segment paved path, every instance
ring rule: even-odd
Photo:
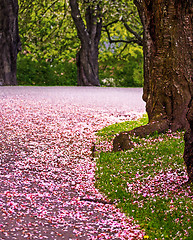
[[[135,118],[144,112],[144,104],[141,99],[142,89],[75,87],[0,87],[0,94],[0,210],[0,239],[18,240],[29,239],[82,239],[86,240],[93,239],[141,239],[143,234],[132,218],[128,218],[111,204],[106,204],[99,202],[85,201],[81,199],[106,199],[94,186],[95,180],[94,176],[95,162],[90,159],[90,147],[95,139],[94,132],[105,126],[118,121]]]

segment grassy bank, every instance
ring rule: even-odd
[[[142,139],[136,137],[132,139],[135,144],[134,148],[125,152],[101,152],[96,160],[97,161],[96,180],[96,186],[107,195],[110,200],[117,202],[117,207],[121,208],[123,212],[134,217],[146,232],[145,239],[193,239],[193,198],[193,187],[183,185],[187,180],[186,170],[183,159],[183,148],[184,150],[183,132],[178,132],[174,133],[168,132],[164,134],[155,134]],[[98,140],[111,141],[118,132],[131,129],[147,123],[147,116],[137,121],[133,121],[112,125],[103,129],[98,132]]]

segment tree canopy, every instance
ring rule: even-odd
[[[19,0],[20,11],[19,12],[19,24],[23,53],[19,55],[18,68],[18,79],[26,79],[22,73],[26,70],[22,66],[32,70],[31,64],[40,77],[41,73],[45,76],[45,71],[54,72],[43,78],[48,79],[52,74],[53,84],[51,81],[44,83],[51,85],[67,85],[71,81],[66,81],[66,73],[72,72],[76,72],[75,60],[77,51],[80,49],[80,41],[77,37],[75,25],[70,14],[70,10],[69,1],[48,1],[33,0],[29,1],[23,0]],[[125,28],[126,24],[131,28],[142,36],[142,28],[136,8],[132,1],[99,1],[103,10],[102,14],[103,18],[103,25],[99,47],[99,76],[101,85],[130,86],[142,86],[143,78],[142,64],[143,60],[142,47],[135,43],[135,36]],[[79,1],[81,14],[85,15],[85,5]],[[31,84],[40,85],[44,84],[43,80],[39,82],[34,78]],[[70,76],[73,80],[72,85],[76,84],[76,74]],[[110,34],[112,41],[109,42],[109,38],[106,28]],[[36,67],[37,60],[40,64]],[[28,75],[28,79],[33,78]],[[134,41],[129,44],[130,40]],[[35,75],[33,71],[31,75]],[[28,82],[22,84],[29,84]]]

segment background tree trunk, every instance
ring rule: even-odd
[[[86,44],[84,46],[83,43],[80,50],[77,54],[77,57],[76,62],[77,60],[78,79],[78,85],[81,86],[99,86],[98,67],[98,46],[90,46]]]
[[[18,30],[18,1],[16,0],[1,0],[0,3],[0,85],[17,85],[16,74],[16,66],[17,54],[21,47]]]
[[[98,74],[98,47],[101,35],[102,23],[101,11],[99,3],[94,3],[98,1],[85,1],[86,8],[85,13],[85,19],[86,25],[81,16],[77,0],[70,0],[71,14],[77,29],[78,36],[81,42],[81,47],[77,55],[78,80],[78,86],[100,86]]]
[[[167,118],[170,129],[174,130],[179,129],[188,129],[188,123],[186,119],[186,115],[191,96],[190,89],[190,85],[192,84],[193,70],[192,60],[193,56],[192,36],[193,32],[192,11],[190,1],[186,0],[143,0],[141,1],[135,1],[136,5],[138,8],[141,19],[144,29],[144,89],[143,98],[146,103],[146,108],[150,122],[157,121],[161,121]]]
[[[160,133],[170,129],[174,131],[178,129],[189,129],[189,124],[186,117],[188,109],[188,105],[190,101],[193,87],[193,22],[192,15],[193,13],[192,0],[134,0],[139,12],[140,17],[143,25],[144,33],[143,43],[144,55],[144,81],[143,98],[146,103],[146,109],[149,119],[149,123],[145,126],[135,129],[129,132],[120,133],[114,140],[113,144],[115,152],[121,149],[130,149],[129,136],[135,134],[135,135],[143,137],[156,131]]]

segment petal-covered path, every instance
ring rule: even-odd
[[[18,240],[27,239],[86,239],[143,239],[143,232],[132,218],[127,218],[112,204],[108,204],[105,198],[94,186],[95,179],[94,175],[95,163],[92,159],[90,149],[95,139],[94,133],[105,126],[121,120],[136,118],[144,112],[144,104],[141,99],[141,89],[135,89],[131,94],[125,89],[109,92],[110,90],[95,88],[57,88],[2,87],[0,94],[0,208],[0,239]],[[100,199],[105,201],[89,201],[88,199]]]

